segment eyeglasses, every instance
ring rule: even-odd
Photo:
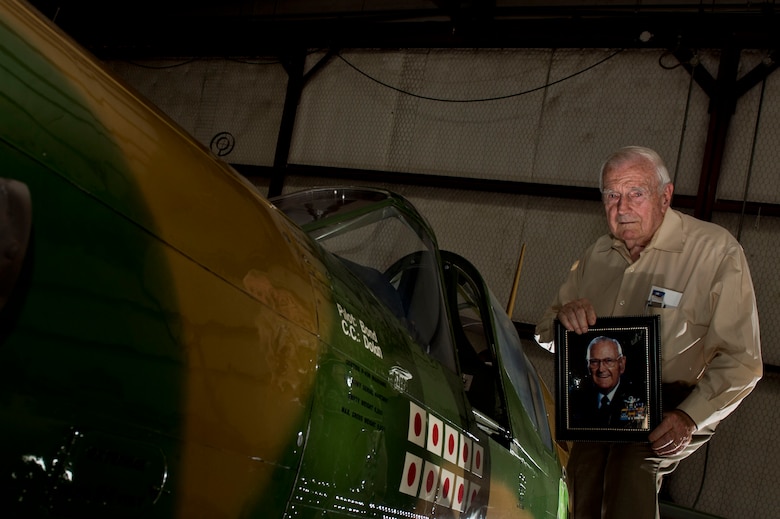
[[[648,190],[641,188],[633,188],[624,194],[617,191],[606,189],[602,192],[602,199],[605,205],[610,206],[616,205],[619,201],[625,197],[625,200],[632,205],[639,205],[650,197],[650,193]]]
[[[601,363],[608,368],[613,368],[622,356],[622,355],[617,358],[593,359],[588,359],[588,364],[590,368],[598,369]]]

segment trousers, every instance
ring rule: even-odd
[[[651,449],[649,443],[576,442],[572,446],[567,468],[567,477],[572,515],[573,519],[659,519],[658,493],[664,476],[672,472],[681,460],[689,456],[708,441],[714,431],[698,431],[693,436],[691,443],[681,452],[674,456],[659,457]]]

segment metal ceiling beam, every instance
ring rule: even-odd
[[[103,59],[199,56],[264,56],[285,54],[292,48],[623,48],[639,47],[660,48],[751,48],[772,49],[780,47],[780,17],[771,4],[714,4],[710,6],[676,4],[659,7],[637,4],[619,6],[497,7],[490,1],[455,2],[443,0],[438,2],[439,8],[378,11],[282,14],[246,14],[235,6],[243,2],[233,2],[220,10],[218,2],[189,4],[157,2],[99,2],[70,0],[31,0],[77,41]]]
[[[776,53],[772,52],[759,64],[739,78],[740,50],[733,48],[724,48],[721,54],[717,79],[702,67],[694,65],[695,59],[694,52],[689,49],[679,49],[674,53],[681,64],[690,74],[710,99],[709,108],[710,116],[699,184],[697,199],[694,209],[694,216],[704,220],[711,220],[717,201],[716,196],[729,129],[739,98],[763,81],[780,66]]]

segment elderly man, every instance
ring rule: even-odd
[[[673,187],[667,170],[657,152],[643,147],[627,147],[614,152],[602,166],[600,185],[610,233],[593,243],[572,267],[553,304],[537,327],[537,340],[551,348],[554,337],[553,322],[556,317],[566,329],[580,334],[596,323],[597,316],[660,315],[664,417],[661,423],[650,432],[647,443],[574,443],[569,461],[568,474],[574,518],[659,518],[657,494],[663,477],[710,438],[719,422],[732,412],[752,390],[762,374],[758,317],[752,281],[742,247],[725,229],[670,209]]]
[[[571,392],[570,409],[572,427],[605,427],[634,428],[647,427],[644,414],[630,415],[624,412],[629,402],[632,406],[645,405],[645,388],[624,377],[627,361],[619,341],[605,336],[598,336],[591,340],[586,350],[586,362],[589,375],[588,380],[583,386]]]

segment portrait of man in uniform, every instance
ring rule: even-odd
[[[576,439],[599,440],[603,438],[631,440],[632,436],[623,435],[620,431],[649,432],[656,407],[660,407],[657,395],[657,349],[653,343],[655,335],[650,326],[629,327],[595,327],[582,336],[571,334],[567,335],[566,347],[559,353],[559,398],[558,413],[562,439]],[[602,434],[612,430],[615,434]],[[589,434],[590,430],[600,434]]]
[[[572,393],[570,423],[572,427],[599,427],[646,428],[646,397],[643,385],[635,383],[631,378],[624,376],[628,360],[618,340],[605,336],[597,336],[588,345],[585,361],[589,375],[580,389]]]

